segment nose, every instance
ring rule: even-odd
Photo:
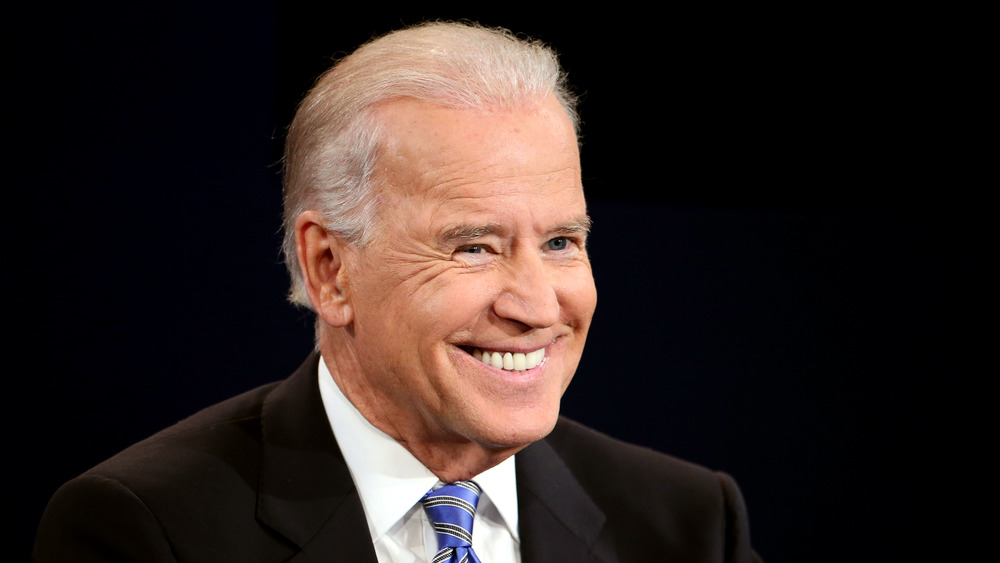
[[[556,280],[556,273],[552,267],[546,264],[541,252],[521,252],[504,272],[504,286],[493,305],[493,310],[498,317],[514,321],[533,328],[544,328],[553,326],[560,321],[560,305]]]

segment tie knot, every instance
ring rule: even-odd
[[[477,484],[471,481],[463,481],[445,485],[426,494],[421,501],[426,509],[441,508],[441,514],[447,515],[452,514],[454,509],[462,510],[470,516],[474,517],[481,490]]]
[[[445,485],[426,494],[421,502],[433,525],[438,540],[439,556],[444,556],[440,561],[448,561],[455,557],[454,561],[461,561],[460,553],[464,554],[471,547],[473,521],[481,490],[477,484],[471,481],[465,481]],[[478,561],[471,552],[471,561]]]

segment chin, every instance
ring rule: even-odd
[[[502,450],[514,449],[519,450],[547,436],[553,429],[558,419],[558,408],[551,411],[543,413],[533,413],[526,416],[522,413],[512,415],[480,429],[478,442],[489,449]]]

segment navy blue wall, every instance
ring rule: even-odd
[[[11,307],[18,328],[8,360],[13,385],[8,464],[24,484],[14,495],[19,546],[25,556],[45,502],[58,485],[118,450],[206,405],[291,372],[311,348],[311,319],[284,303],[285,275],[279,257],[281,136],[298,99],[332,56],[386,30],[429,17],[465,17],[531,34],[555,45],[583,98],[585,183],[595,224],[591,252],[601,300],[583,364],[564,401],[564,413],[615,435],[734,474],[747,498],[757,549],[770,561],[883,560],[946,553],[955,547],[957,498],[958,476],[976,463],[958,438],[972,433],[962,413],[980,369],[974,359],[984,215],[963,197],[967,180],[942,132],[933,83],[952,79],[933,61],[934,35],[898,33],[898,20],[753,13],[574,14],[570,19],[486,12],[362,14],[268,2],[243,2],[225,6],[176,1],[160,8],[113,3],[46,7],[14,14],[16,45],[10,184]]]

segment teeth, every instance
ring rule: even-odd
[[[525,354],[526,353],[515,353],[507,352],[502,354],[499,352],[490,352],[477,349],[473,350],[472,355],[483,363],[499,369],[510,371],[523,371],[531,369],[541,364],[545,356],[545,349],[544,348]]]
[[[519,353],[512,357],[512,366],[515,371],[522,371],[526,369],[526,360],[524,354]]]
[[[514,364],[513,357],[512,353],[508,352],[503,355],[503,361],[502,366],[504,370],[514,370]]]

